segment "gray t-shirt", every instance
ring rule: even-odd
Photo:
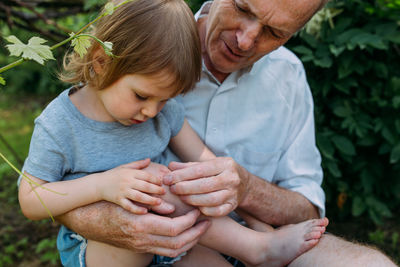
[[[140,124],[129,126],[125,126],[117,122],[100,122],[85,117],[74,105],[70,100],[67,89],[49,104],[42,113],[35,121],[35,126],[31,141],[29,153],[23,169],[30,174],[38,178],[49,182],[75,179],[92,173],[101,172],[111,169],[123,164],[151,157],[152,162],[164,163],[162,154],[167,147],[171,137],[177,135],[183,125],[184,117],[184,111],[180,104],[172,99],[168,101],[160,113],[154,118]]]

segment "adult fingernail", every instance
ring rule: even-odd
[[[170,174],[168,174],[164,176],[163,180],[164,184],[168,185],[171,184],[172,180],[172,175]]]

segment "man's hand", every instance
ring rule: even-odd
[[[182,216],[171,218],[161,216],[149,213],[142,215],[133,214],[112,203],[103,201],[79,208],[56,218],[64,225],[88,239],[110,244],[119,247],[128,249],[140,253],[149,253],[172,257],[175,257],[191,248],[196,244],[200,237],[210,225],[210,221],[202,221],[195,224],[200,212],[197,210],[193,210]]]
[[[223,158],[222,157],[208,161],[197,163],[186,163],[170,162],[169,167],[172,172],[164,176],[164,184],[171,185],[170,189],[172,193],[179,195],[184,202],[190,205],[199,207],[202,213],[208,216],[223,216],[236,209],[247,193],[249,180],[249,173],[231,158]]]

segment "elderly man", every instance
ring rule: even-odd
[[[200,136],[219,158],[203,163],[182,163],[172,162],[169,166],[172,172],[164,176],[164,183],[171,185],[171,191],[180,196],[183,201],[197,207],[205,214],[211,216],[225,215],[235,210],[256,230],[268,230],[267,225],[279,226],[324,216],[324,194],[320,186],[322,179],[319,154],[315,144],[312,98],[301,63],[293,54],[281,46],[313,16],[324,4],[325,0],[216,0],[204,5],[197,15],[198,26],[203,50],[203,73],[201,79],[192,92],[182,98],[188,120]],[[60,222],[87,238],[138,251],[174,257],[194,246],[202,233],[207,229],[209,223],[205,221],[195,224],[199,212],[195,210],[177,218],[169,218],[152,214],[138,215],[130,214],[113,204],[102,202],[78,209],[58,218]],[[330,235],[325,235],[317,246],[293,261],[290,266],[395,266],[389,259],[377,251],[350,243]],[[174,159],[169,152],[167,160]],[[160,167],[160,172],[168,172]],[[185,264],[184,260],[178,264]]]

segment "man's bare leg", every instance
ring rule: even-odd
[[[301,255],[292,262],[288,267],[302,267],[317,266],[332,267],[336,266],[345,267],[347,266],[352,267],[356,266],[385,267],[392,267],[396,266],[387,256],[375,249],[354,243],[349,242],[341,238],[325,233],[316,246],[307,252]]]

